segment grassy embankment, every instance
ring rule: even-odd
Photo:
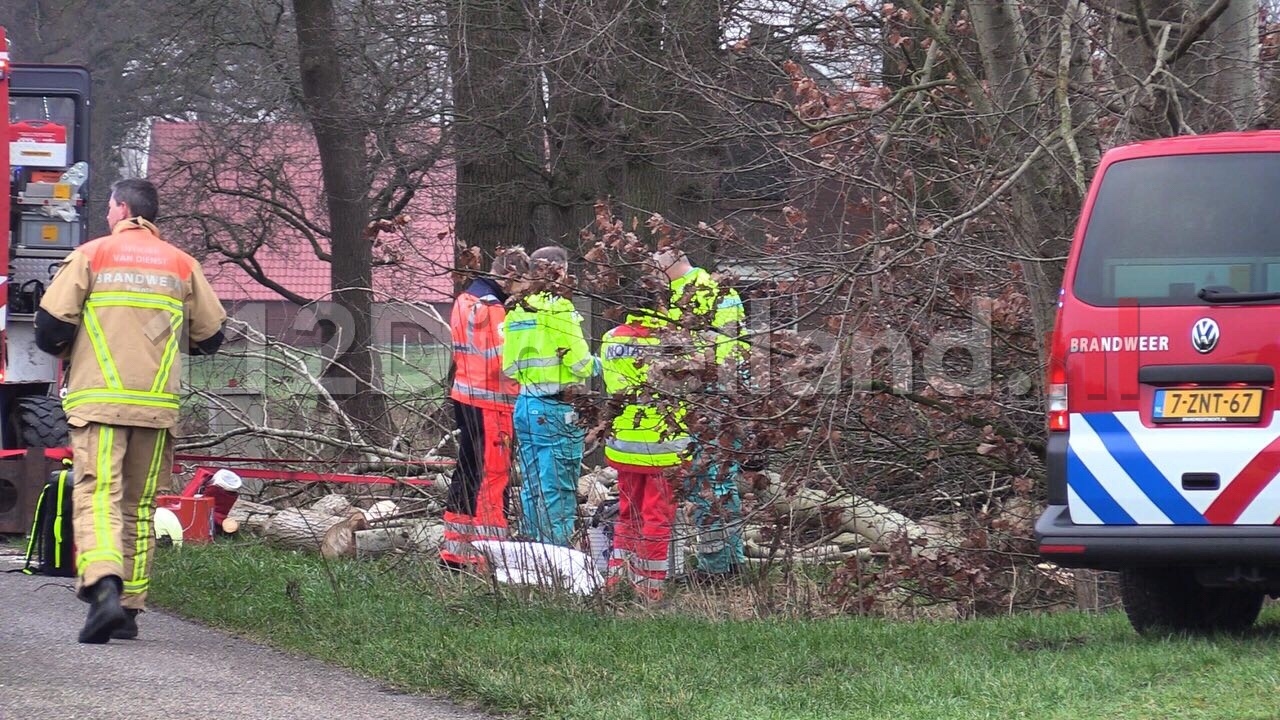
[[[969,622],[893,622],[865,619],[730,622],[635,612],[623,617],[583,601],[557,600],[502,586],[497,592],[477,581],[445,577],[427,563],[325,562],[314,556],[278,551],[243,540],[164,551],[157,563],[154,602],[187,616],[283,648],[333,662],[403,690],[444,695],[498,712],[517,712],[540,718],[660,719],[890,718],[894,720],[956,718],[1270,718],[1280,716],[1280,612],[1270,609],[1255,630],[1239,638],[1143,640],[1134,634],[1119,613],[1015,617]]]

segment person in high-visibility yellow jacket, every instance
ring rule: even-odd
[[[679,405],[665,408],[660,392],[650,382],[650,364],[668,351],[658,333],[670,324],[662,317],[664,301],[644,296],[643,308],[628,314],[624,323],[604,334],[600,351],[605,389],[610,395],[621,394],[626,404],[612,422],[611,433],[605,444],[606,462],[618,472],[619,503],[612,555],[609,561],[607,587],[616,587],[625,577],[646,600],[660,600],[668,571],[668,553],[675,507],[672,483],[686,459],[682,455],[690,440],[680,425],[685,411]],[[653,399],[642,404],[637,397],[642,392]]]
[[[745,308],[739,295],[731,288],[722,289],[707,270],[692,265],[688,257],[681,251],[669,248],[654,254],[654,261],[670,280],[671,298],[667,316],[674,321],[682,321],[686,309],[694,315],[695,349],[705,349],[708,342],[714,349],[714,360],[719,368],[719,381],[704,388],[704,392],[713,393],[733,392],[737,388],[745,367],[747,345],[741,338],[745,323]],[[736,463],[713,463],[695,441],[691,453],[691,464],[680,495],[694,507],[690,519],[697,532],[697,575],[722,576],[735,574],[746,564],[741,529],[741,501],[736,479],[740,469]]]
[[[726,370],[721,375],[721,384],[727,387],[736,382],[739,366],[745,359],[747,344],[740,338],[745,325],[745,307],[738,293],[732,288],[722,288],[706,269],[693,266],[685,254],[669,252],[659,255],[659,263],[670,279],[671,305],[666,315],[674,321],[681,321],[686,308],[696,317],[695,324],[699,337],[715,349],[715,362]]]
[[[522,474],[521,495],[524,533],[539,542],[568,546],[573,532],[577,505],[576,491],[584,448],[585,430],[577,424],[577,414],[565,395],[599,373],[599,360],[592,355],[583,333],[583,319],[570,300],[545,291],[525,297],[506,315],[503,350],[503,372],[520,384],[513,415],[518,460]],[[567,272],[568,256],[563,248],[549,247],[536,250],[529,258],[535,270],[540,261],[555,263]]]

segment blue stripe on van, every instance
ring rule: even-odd
[[[1134,520],[1106,491],[1080,459],[1073,448],[1067,447],[1067,472],[1068,484],[1095,515],[1105,524],[1112,525],[1136,524]]]
[[[1114,459],[1142,491],[1174,524],[1185,525],[1207,524],[1206,520],[1172,485],[1144,454],[1131,435],[1114,415],[1109,413],[1090,413],[1083,416],[1086,422],[1092,427]]]

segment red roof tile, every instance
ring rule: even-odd
[[[311,230],[328,227],[318,156],[313,137],[303,126],[287,124],[249,124],[230,126],[195,123],[156,122],[152,127],[147,175],[160,189],[162,224],[168,238],[202,260],[207,275],[223,302],[281,300],[285,296],[255,280],[227,254],[249,254],[269,280],[306,299],[322,299],[330,290],[330,264],[317,256],[312,239],[327,254],[329,241]],[[405,211],[410,223],[374,239],[373,258],[389,262],[374,269],[375,302],[390,299],[443,303],[451,300],[453,167],[442,165],[427,173]]]

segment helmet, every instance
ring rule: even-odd
[[[156,538],[160,544],[171,544],[175,546],[181,546],[183,541],[183,529],[180,521],[173,511],[162,507],[155,510],[153,521]]]

